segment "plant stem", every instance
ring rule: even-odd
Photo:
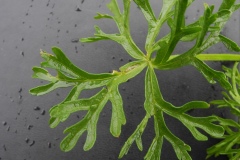
[[[207,61],[240,61],[240,55],[238,54],[234,54],[220,53],[222,54],[216,53],[210,53],[208,54],[200,54],[195,57],[199,58],[200,60]],[[172,55],[169,59],[169,60],[174,58],[180,55],[178,55],[178,54],[176,55]]]

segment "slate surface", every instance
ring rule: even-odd
[[[92,18],[96,12],[108,12],[105,6],[108,0],[38,0],[0,0],[0,123],[0,160],[7,160],[92,160],[96,159],[103,160],[112,159],[116,160],[121,147],[133,131],[144,116],[143,106],[144,94],[144,75],[141,74],[126,84],[122,85],[120,89],[123,97],[127,119],[127,123],[122,130],[122,135],[118,138],[113,138],[109,132],[110,116],[110,104],[107,105],[101,115],[98,125],[98,132],[96,144],[90,151],[84,152],[82,148],[85,140],[85,134],[80,140],[76,147],[70,152],[66,153],[60,151],[59,146],[60,141],[64,136],[62,132],[64,128],[78,121],[85,113],[74,114],[66,123],[64,123],[55,129],[49,129],[48,122],[49,117],[48,112],[49,108],[64,99],[69,90],[58,90],[47,95],[39,97],[31,96],[28,92],[29,89],[43,83],[38,80],[31,79],[31,67],[38,65],[42,60],[39,54],[39,50],[43,49],[50,52],[52,46],[59,46],[66,52],[68,57],[76,64],[87,71],[95,73],[106,72],[117,69],[131,59],[119,45],[113,42],[100,42],[93,44],[83,44],[75,42],[77,38],[91,36],[94,32],[94,24],[100,25],[102,29],[110,33],[115,32],[116,28],[114,23],[106,20],[100,21],[96,21]],[[221,88],[217,85],[209,85],[203,77],[194,69],[190,67],[185,67],[176,71],[162,72],[158,72],[160,85],[165,99],[176,105],[181,105],[190,100],[204,100],[209,101],[215,98],[221,98],[220,94]],[[205,149],[217,141],[211,139],[207,142],[196,142],[182,124],[167,116],[167,123],[172,131],[192,146],[192,150],[191,154],[194,160],[204,160],[206,155]],[[147,30],[147,25],[139,9],[133,4],[131,19],[132,34],[134,39],[139,46],[144,46],[144,41]],[[151,119],[148,127],[143,136],[144,152],[139,152],[134,144],[130,150],[128,155],[123,158],[125,160],[135,160],[142,159],[146,153],[147,149],[151,142],[154,135],[152,121]],[[233,17],[224,30],[224,34],[239,43],[240,41],[239,30],[239,11]],[[194,4],[187,12],[186,20],[191,22],[202,13],[203,8],[203,0],[197,0]],[[165,142],[162,154],[162,160],[175,160],[176,157],[171,146]],[[207,111],[195,111],[190,114],[197,115],[209,115],[213,113],[225,117],[229,116],[225,110],[216,110],[212,108]],[[221,44],[211,48],[208,52],[224,52],[228,51]],[[177,47],[176,52],[182,53],[189,45],[182,44]],[[151,0],[157,13],[161,5],[157,0]],[[221,63],[211,63],[210,65],[216,69],[221,69]],[[204,1],[214,4],[220,4],[219,0],[208,0]],[[93,93],[85,91],[84,96],[88,96]],[[167,33],[167,28],[160,33],[162,34]],[[224,157],[220,157],[216,159],[227,159]]]

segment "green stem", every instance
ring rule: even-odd
[[[240,54],[234,54],[220,53],[222,54],[216,53],[210,53],[208,54],[200,54],[196,56],[199,59],[205,61],[240,61]],[[180,55],[173,55],[171,56],[170,56],[169,60],[170,60]]]
[[[232,83],[233,89],[235,96],[239,97],[237,86],[236,81],[236,74],[238,70],[237,69],[238,63],[235,63],[233,68],[233,72],[231,76],[232,76],[231,79],[232,79]]]

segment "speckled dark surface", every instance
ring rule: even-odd
[[[120,90],[124,101],[124,107],[127,119],[127,123],[122,129],[122,135],[118,138],[113,138],[109,131],[111,108],[110,104],[108,103],[101,115],[98,125],[97,138],[95,146],[89,152],[84,152],[82,148],[85,141],[85,134],[80,140],[76,147],[70,152],[66,153],[62,152],[59,148],[59,143],[64,136],[62,132],[64,128],[78,121],[84,113],[75,114],[67,121],[55,129],[50,129],[48,125],[49,116],[48,111],[50,107],[64,99],[69,90],[58,90],[44,96],[39,97],[31,96],[28,92],[29,89],[43,83],[38,80],[31,79],[31,67],[38,65],[42,60],[39,54],[39,50],[43,49],[50,52],[52,46],[58,46],[66,52],[68,57],[76,64],[87,71],[95,73],[106,72],[116,69],[126,63],[131,59],[119,45],[113,42],[108,41],[89,44],[75,43],[77,38],[91,36],[94,32],[94,24],[100,25],[102,29],[111,33],[117,30],[114,23],[106,20],[96,22],[93,18],[96,12],[108,12],[105,6],[108,0],[4,0],[0,0],[0,123],[0,160],[104,160],[117,159],[120,150],[125,141],[130,135],[144,116],[143,104],[144,98],[144,74],[140,74],[129,82],[120,86]],[[205,79],[192,67],[185,67],[174,71],[158,72],[160,86],[165,99],[176,105],[181,105],[190,100],[204,100],[209,101],[215,98],[221,98],[220,94],[221,88],[217,85],[209,85]],[[178,122],[170,117],[166,117],[169,128],[186,142],[192,146],[192,150],[191,154],[194,160],[204,160],[206,155],[205,150],[217,141],[211,139],[207,142],[197,142],[184,127]],[[147,24],[139,9],[133,4],[131,19],[132,35],[137,44],[143,49],[147,28]],[[154,135],[153,128],[153,121],[151,120],[143,136],[144,151],[140,152],[134,144],[127,155],[122,160],[139,160],[143,158],[151,142]],[[240,40],[239,12],[237,12],[228,24],[223,32],[226,36],[230,37],[239,44]],[[190,22],[202,13],[203,7],[203,0],[197,0],[187,12],[186,20]],[[195,111],[190,114],[199,116],[215,114],[225,117],[229,116],[225,110],[217,110],[213,108],[203,111]],[[175,160],[176,157],[171,146],[165,142],[162,153],[162,160]],[[207,52],[226,52],[224,45],[220,44],[212,48]],[[187,49],[188,45],[182,44],[177,47],[176,52],[181,52]],[[156,11],[160,9],[161,4],[156,0],[151,0]],[[221,69],[221,62],[209,63],[214,69]],[[220,0],[205,0],[207,2],[220,5]],[[90,95],[90,92],[84,92],[84,96]],[[224,157],[214,158],[221,160],[227,159]],[[163,34],[168,30],[166,29],[161,33]]]

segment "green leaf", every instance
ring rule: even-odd
[[[230,9],[234,4],[236,0],[223,0],[221,6],[219,7],[219,11],[227,9]]]
[[[100,74],[98,75],[90,74],[84,71],[77,67],[72,63],[71,62],[59,48],[55,47],[51,48],[56,56],[53,55],[43,51],[41,51],[41,55],[46,61],[41,63],[41,65],[42,67],[55,69],[60,72],[69,76],[73,78],[84,79],[89,79],[104,78],[108,78],[114,76],[110,74]]]
[[[228,89],[232,88],[231,87],[231,86],[227,79],[225,74],[219,71],[216,71],[212,69],[206,64],[200,60],[196,58],[194,62],[192,63],[202,74],[209,82],[213,84],[217,82],[214,80],[217,80],[223,88]]]
[[[223,135],[224,131],[222,127],[213,123],[219,120],[215,116],[203,117],[193,117],[184,113],[192,109],[200,108],[204,109],[210,106],[205,102],[190,102],[186,104],[181,107],[176,107],[171,104],[163,99],[161,94],[159,90],[158,82],[155,74],[152,68],[149,67],[147,71],[145,79],[147,88],[146,89],[146,95],[149,94],[151,95],[145,97],[147,101],[151,101],[151,104],[145,106],[147,113],[154,113],[155,121],[155,128],[156,136],[152,144],[152,146],[157,146],[153,145],[158,141],[161,142],[162,136],[168,140],[172,145],[179,159],[189,159],[190,157],[187,151],[190,151],[190,147],[188,146],[178,138],[172,134],[170,130],[166,126],[163,118],[162,111],[169,115],[177,119],[183,123],[197,140],[207,140],[207,137],[201,133],[198,129],[199,128],[203,130],[209,134],[213,136],[220,137]],[[159,155],[159,148],[161,145],[156,148],[158,150],[154,150],[150,147],[147,155],[151,157],[154,156]],[[160,133],[157,133],[158,129]],[[147,103],[145,102],[145,104],[149,104]]]
[[[228,38],[222,35],[219,35],[219,37],[223,43],[228,49],[233,51],[240,52],[240,46],[236,43]]]
[[[140,8],[149,24],[156,22],[156,18],[152,9],[150,5],[149,0],[134,0],[134,1]]]
[[[92,148],[96,140],[96,127],[99,116],[100,113],[106,103],[108,99],[107,95],[107,91],[106,89],[102,89],[98,94],[94,96],[89,99],[90,103],[89,106],[89,110],[87,114],[81,121],[70,127],[65,130],[64,133],[68,133],[68,135],[62,140],[61,145],[60,144],[62,150],[66,152],[71,150],[76,144],[81,135],[86,131],[88,132],[86,141],[84,145],[84,150],[88,150]]]
[[[36,78],[48,81],[55,82],[57,81],[57,78],[51,75],[51,73],[50,75],[48,71],[40,67],[33,67],[32,69],[34,73],[33,72],[32,78]]]
[[[151,55],[154,50],[153,48],[152,48],[158,35],[160,31],[160,29],[166,20],[173,15],[172,9],[177,0],[163,0],[163,4],[162,9],[158,18],[157,19],[152,11],[153,10],[148,9],[150,6],[149,1],[138,0],[140,1],[134,3],[138,3],[137,4],[141,2],[141,5],[139,5],[144,15],[148,22],[148,28],[149,26],[148,33],[146,40],[145,48]]]
[[[163,142],[163,138],[162,136],[160,137],[155,137],[152,143],[151,144],[151,145],[147,153],[144,158],[146,160],[157,159],[155,160],[160,159],[161,154],[161,150]]]
[[[109,19],[113,19],[113,17],[107,14],[105,14],[97,13],[97,15],[93,18],[97,19],[101,19],[105,18]]]
[[[192,41],[198,37],[199,33],[202,29],[200,26],[196,26],[194,27],[188,27],[184,29],[182,29],[182,33],[183,35],[181,39],[181,41]]]
[[[139,149],[140,150],[142,151],[143,149],[141,141],[141,137],[146,127],[149,117],[149,115],[146,115],[139,125],[137,127],[133,134],[128,138],[121,150],[119,156],[119,158],[121,158],[128,153],[129,150],[131,146],[134,142],[135,140],[136,142],[136,143]]]
[[[105,37],[100,37],[95,36],[95,37],[82,38],[81,37],[80,42],[85,43],[89,43],[96,42],[102,40],[109,40],[109,38]]]
[[[175,152],[179,160],[185,160],[183,159],[189,160],[191,159],[190,155],[187,152],[191,150],[190,146],[187,145],[181,140],[172,134],[170,130],[167,127],[164,121],[163,114],[159,109],[158,111],[154,117],[155,121],[154,125],[156,134],[156,136],[153,141],[148,151],[148,152],[144,158],[144,159],[148,160],[155,159],[160,159],[162,145],[163,141],[163,137],[167,139],[172,145]]]
[[[40,96],[38,95],[43,95],[52,91],[58,88],[73,86],[75,84],[71,83],[67,83],[62,81],[58,81],[54,83],[50,83],[46,85],[39,86],[35,88],[32,88],[30,91],[31,94],[33,95]]]
[[[60,103],[52,107],[49,112],[50,116],[49,124],[52,129],[69,118],[71,114],[83,111],[87,112],[85,116],[75,124],[69,127],[63,132],[67,134],[60,145],[61,149],[66,152],[71,150],[77,143],[82,134],[87,132],[84,150],[90,150],[96,141],[97,123],[101,112],[108,101],[112,103],[112,114],[110,126],[110,132],[115,138],[120,136],[122,127],[126,122],[122,97],[119,91],[119,85],[138,75],[147,67],[145,78],[145,98],[144,107],[146,115],[133,133],[124,144],[119,156],[120,159],[127,153],[134,142],[135,142],[139,150],[143,151],[142,135],[150,118],[154,116],[154,123],[155,135],[144,159],[149,160],[160,160],[164,139],[168,141],[172,146],[179,160],[191,160],[189,152],[192,148],[171,132],[167,126],[164,118],[165,114],[180,121],[191,133],[196,140],[203,141],[208,140],[207,134],[215,138],[222,138],[223,140],[208,150],[208,156],[228,155],[232,159],[236,160],[240,157],[239,150],[234,148],[239,145],[239,135],[240,125],[232,120],[226,120],[213,115],[204,117],[195,117],[188,114],[188,111],[199,109],[209,109],[209,103],[201,101],[191,101],[181,106],[175,106],[169,102],[165,101],[160,90],[157,77],[153,69],[167,70],[174,69],[189,65],[193,65],[211,83],[219,82],[222,87],[227,90],[223,94],[224,98],[221,100],[216,100],[210,103],[225,107],[229,107],[234,115],[240,116],[240,91],[239,87],[240,83],[240,74],[237,67],[238,63],[234,65],[233,69],[224,68],[226,75],[222,72],[214,70],[202,61],[205,60],[237,60],[240,58],[236,55],[220,54],[200,54],[208,48],[221,41],[226,45],[228,49],[235,51],[240,51],[240,48],[238,44],[220,34],[224,26],[230,18],[233,13],[240,7],[240,4],[235,4],[235,0],[223,0],[218,12],[214,13],[214,6],[205,5],[204,15],[194,22],[186,26],[185,19],[185,12],[188,6],[192,5],[193,0],[163,0],[163,5],[158,17],[156,17],[149,0],[134,0],[143,13],[148,23],[148,33],[146,38],[145,51],[141,51],[133,40],[130,31],[130,16],[131,0],[123,0],[121,6],[117,0],[110,0],[107,6],[112,15],[97,13],[94,19],[109,19],[115,22],[119,31],[118,33],[106,33],[96,26],[94,37],[84,38],[80,42],[95,42],[101,40],[112,40],[120,44],[134,60],[119,68],[119,72],[115,70],[111,73],[95,74],[89,73],[74,65],[67,57],[62,50],[56,47],[52,47],[53,55],[41,50],[41,55],[45,61],[41,63],[41,67],[33,67],[33,78],[49,81],[48,84],[36,87],[30,90],[30,93],[34,95],[42,95],[61,87],[72,87],[67,97]],[[172,55],[179,41],[195,41],[195,45],[187,51],[177,55]],[[81,98],[80,95],[83,90],[99,88],[103,89],[90,98]],[[170,33],[166,33],[165,36],[157,40],[162,27],[166,21],[170,29]],[[49,73],[45,68],[55,69],[57,74],[56,76]]]
[[[112,117],[111,122],[110,131],[114,137],[119,137],[121,133],[121,127],[126,124],[126,120],[123,108],[123,103],[122,98],[118,90],[118,86],[116,85],[115,85],[110,89],[109,90],[109,100],[111,101],[112,105]]]

